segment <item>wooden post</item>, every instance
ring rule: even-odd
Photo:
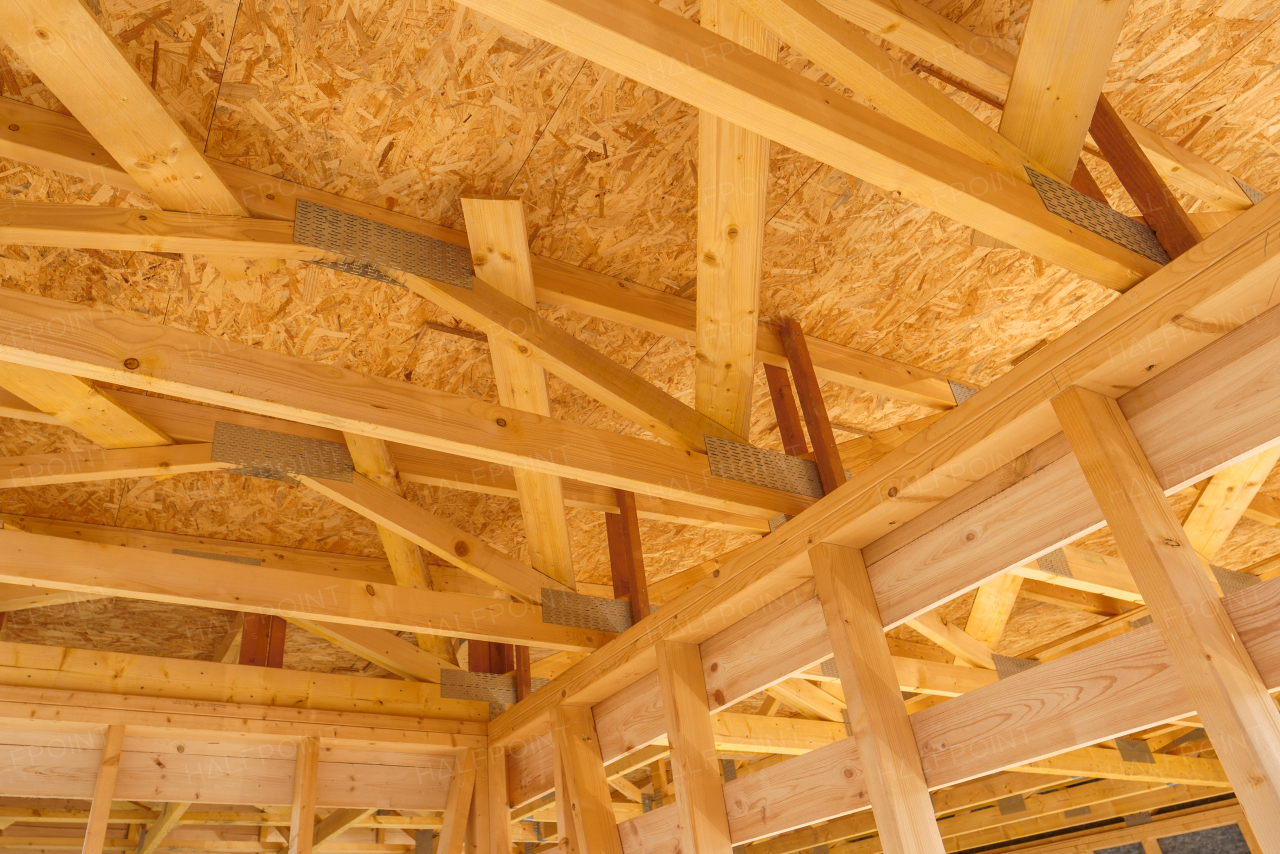
[[[831,544],[820,544],[808,550],[816,587],[827,623],[838,672],[846,700],[853,738],[856,742],[878,831],[885,854],[943,854],[944,848],[913,733],[861,551]]]
[[[491,844],[494,854],[508,854],[511,849],[511,814],[506,750],[500,745],[491,745],[488,749],[488,782]],[[517,647],[517,654],[522,648],[527,652],[527,647]]]
[[[638,520],[637,506],[634,493],[623,490],[616,490],[616,498],[619,509],[619,514],[606,513],[606,530],[609,547],[610,563],[615,599],[626,599],[630,600],[633,624],[637,623],[651,613]]]
[[[764,368],[778,427],[785,453],[790,456],[803,456],[808,450],[788,370],[765,362]]]
[[[732,846],[709,705],[700,651],[696,645],[661,641],[656,646],[659,679],[680,819],[680,850],[708,854],[731,854]]]
[[[1209,581],[1207,573],[1166,498],[1146,458],[1115,401],[1091,391],[1073,387],[1053,399],[1054,408],[1122,554],[1245,811],[1267,854],[1280,854],[1280,714]]]
[[[446,802],[440,834],[437,846],[437,854],[459,854],[463,851],[466,832],[471,810],[471,804],[476,783],[476,750],[467,750],[456,758],[454,772]]]
[[[85,835],[83,854],[102,854],[109,822],[116,781],[118,774],[125,728],[121,725],[109,725],[105,733],[103,748]]]
[[[283,617],[253,613],[245,613],[243,620],[242,636],[239,660],[240,664],[279,668],[283,666],[283,658],[287,624]]]
[[[475,778],[467,826],[466,844],[465,849],[468,854],[497,854],[504,849],[493,848],[491,833],[495,817],[490,810],[490,769],[490,754],[486,748],[478,748],[473,751],[475,759]]]
[[[516,681],[517,701],[522,700],[528,697],[532,692],[532,685],[531,664],[529,647],[518,645],[514,647],[515,664],[514,668]]]
[[[1155,232],[1158,240],[1172,258],[1176,258],[1202,240],[1200,232],[1165,183],[1107,98],[1103,95],[1098,101],[1090,128],[1090,133],[1148,224]]]
[[[800,406],[807,427],[825,494],[829,494],[845,482],[845,474],[818,381],[808,349],[804,333],[798,322],[789,318],[780,322],[779,333],[788,359]]]
[[[561,756],[564,788],[556,790],[557,801],[564,799],[568,813],[567,820],[572,822],[580,850],[592,854],[624,854],[612,804],[611,790],[608,783],[591,707],[562,705],[556,708],[552,734]]]
[[[320,746],[318,738],[308,737],[300,740],[297,745],[293,793],[292,812],[289,831],[288,854],[311,854],[313,846]]]

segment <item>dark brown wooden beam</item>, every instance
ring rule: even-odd
[[[796,320],[788,318],[779,323],[779,333],[788,359],[793,380],[810,439],[814,446],[814,454],[825,494],[830,494],[846,480],[838,449],[803,330]]]
[[[628,599],[631,605],[633,625],[650,614],[650,606],[634,492],[616,490],[619,514],[606,514],[606,530],[609,546],[610,562],[615,599]]]
[[[785,452],[791,456],[802,456],[809,452],[788,371],[780,366],[765,364],[764,369],[779,430]]]
[[[1081,158],[1078,162],[1071,184],[1074,189],[1110,207],[1110,202]]]
[[[287,623],[282,617],[253,613],[245,613],[239,660],[239,664],[282,668]]]
[[[1090,133],[1148,224],[1171,257],[1176,258],[1202,240],[1200,233],[1126,126],[1123,120],[1105,97],[1100,97],[1090,128]]]

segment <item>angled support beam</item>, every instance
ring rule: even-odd
[[[1114,400],[1074,386],[1053,399],[1053,404],[1092,491],[1145,598],[1161,637],[1253,825],[1265,842],[1264,852],[1280,851],[1280,713],[1212,587],[1186,533],[1174,515],[1146,457]]]
[[[1007,573],[994,580],[985,583],[979,587],[964,630],[968,634],[990,648],[995,648],[1003,633],[1017,601],[1023,578],[1013,573]]]
[[[732,846],[721,778],[701,656],[697,646],[663,641],[657,645],[658,675],[671,755],[671,763],[676,800],[680,817],[680,850],[711,854],[731,854]]]
[[[1236,525],[1252,505],[1261,487],[1280,458],[1280,445],[1251,458],[1235,464],[1215,474],[1204,488],[1183,525],[1184,529],[1196,552],[1206,559],[1211,559],[1228,538]]]
[[[134,448],[170,445],[173,441],[162,432],[122,406],[115,400],[97,390],[92,383],[74,376],[0,361],[0,384],[39,410],[54,416],[62,423],[104,448]]]
[[[1076,229],[1049,212],[1032,186],[849,99],[831,96],[831,90],[754,53],[749,53],[675,13],[644,0],[616,0],[605,5],[587,0],[474,0],[469,7],[561,47],[836,168],[844,170],[935,211],[1108,286],[1124,290],[1157,270],[1160,265],[1114,242]]]
[[[563,788],[557,788],[557,802],[564,801],[566,813],[562,820],[572,823],[572,837],[580,851],[592,854],[623,854],[622,844],[612,806],[611,796],[592,712],[589,707],[560,705],[556,709],[553,737],[563,776]]]
[[[886,854],[941,854],[945,849],[934,818],[934,810],[907,711],[902,701],[871,584],[859,550],[823,543],[809,550],[816,588],[823,607],[838,670],[849,707],[849,720],[864,774],[877,827]]]
[[[320,739],[308,737],[297,741],[294,777],[292,807],[288,840],[288,854],[311,854],[314,846],[315,818],[320,749]]]
[[[171,802],[164,804],[160,814],[155,820],[144,828],[135,854],[154,854],[171,831],[176,828],[192,804]]]
[[[93,796],[85,834],[83,854],[103,854],[116,782],[118,776],[125,729],[124,725],[111,725],[106,728],[97,777],[94,785]]]
[[[1091,118],[1090,133],[1148,224],[1154,230],[1158,240],[1172,258],[1178,257],[1203,239],[1199,230],[1165,183],[1122,119],[1105,96],[1099,96]],[[1090,4],[1107,5],[1103,0],[1090,0]]]
[[[457,669],[457,665],[417,645],[412,644],[385,630],[353,625],[328,623],[294,617],[289,619],[290,623],[316,635],[407,680],[440,683],[442,669]]]
[[[814,446],[814,455],[825,494],[830,494],[846,481],[844,470],[818,380],[803,331],[797,321],[788,317],[779,324],[779,333],[786,350],[800,405],[810,438]]]
[[[696,307],[688,300],[545,257],[532,257],[537,297],[544,304],[570,307],[587,314],[696,344]],[[0,97],[0,155],[130,190],[140,189],[73,117]],[[255,217],[292,220],[295,199],[304,199],[458,245],[467,245],[464,233],[234,165],[216,161],[212,164]],[[822,379],[938,409],[950,409],[955,403],[945,376],[816,338],[809,344]],[[767,322],[758,324],[757,357],[766,364],[786,365],[780,343]],[[1229,175],[1227,181],[1240,192]],[[1244,196],[1243,209],[1251,204]]]
[[[1083,145],[1129,7],[1127,0],[1038,0],[1030,11],[1000,124],[1000,134],[1041,162],[1063,183],[1072,183]]]
[[[520,199],[483,199],[464,196],[461,201],[472,249],[472,260],[477,278],[527,309],[536,310],[536,296],[528,243],[528,231]],[[520,466],[513,469],[532,567],[571,589],[575,587],[571,550],[560,477]],[[529,357],[528,345],[510,341],[506,336],[492,335],[488,342],[500,404],[542,416],[551,415],[545,371]]]
[[[235,468],[234,464],[214,461],[211,456],[212,445],[204,443],[196,444],[102,450],[98,449],[62,453],[22,456],[0,457],[0,490],[45,485],[109,480],[132,477],[159,477],[169,475],[228,470]]]
[[[762,272],[766,198],[769,184],[769,140],[704,110],[699,113],[698,192],[695,393],[696,410],[741,437],[749,435],[759,313],[759,289]],[[755,21],[745,15],[740,0],[707,0],[701,11],[701,25],[745,49],[776,60],[780,44]]]
[[[323,819],[316,823],[313,833],[313,847],[318,848],[376,813],[376,809],[344,808],[335,810]]]
[[[355,469],[388,491],[402,498],[404,494],[394,459],[386,441],[352,433],[343,434]],[[430,577],[420,547],[405,536],[378,524],[379,535],[397,583],[402,586],[424,589],[431,589]],[[433,656],[450,664],[457,664],[455,645],[451,640],[433,635],[420,634],[416,637],[420,647]]]
[[[226,632],[220,640],[213,653],[212,660],[219,663],[230,663],[239,661],[239,651],[242,644],[245,614],[241,612],[237,612]]]
[[[650,600],[634,494],[618,489],[617,500],[620,512],[616,514],[606,514],[605,518],[614,598],[628,600],[631,606],[632,624],[638,623],[650,614]]]
[[[570,589],[568,586],[501,552],[362,475],[354,474],[351,483],[299,475],[299,481],[320,494],[369,519],[413,545],[422,547],[438,557],[526,602],[540,603],[542,588]]]
[[[934,612],[930,612],[906,621],[907,625],[970,666],[991,670],[995,669],[991,651],[981,640],[961,630],[954,625],[945,621]]]
[[[785,453],[790,456],[803,456],[808,453],[808,449],[788,369],[767,363],[764,368],[778,429]]]

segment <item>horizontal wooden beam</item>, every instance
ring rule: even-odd
[[[547,304],[569,306],[581,312],[694,343],[696,335],[695,304],[680,297],[548,258],[532,256],[537,301]],[[0,97],[0,155],[53,170],[78,175],[94,183],[106,183],[125,190],[142,191],[73,117]],[[271,219],[293,220],[296,199],[304,199],[458,245],[467,245],[466,233],[298,184],[284,178],[217,161],[209,162],[253,216]],[[945,376],[831,342],[810,337],[809,346],[819,378],[897,399],[944,410],[956,404]],[[784,367],[787,362],[777,335],[768,323],[760,323],[757,334],[757,359]]]
[[[11,583],[211,608],[255,612],[327,622],[578,651],[597,648],[610,636],[606,633],[543,623],[538,605],[337,578],[322,579],[307,573],[219,563],[215,574],[207,558],[153,553],[116,546],[104,546],[4,529],[0,535],[6,557],[0,568],[0,580]]]
[[[190,473],[233,470],[235,464],[215,461],[211,458],[211,444],[189,444],[123,449],[91,448],[81,451],[23,456],[0,457],[0,489],[23,488],[37,486],[119,479],[130,477],[156,477]]]
[[[751,515],[798,513],[814,499],[712,476],[706,458],[654,442],[538,416],[450,394],[158,325],[145,320],[6,290],[0,294],[0,358],[213,404],[507,465],[524,465],[605,485]]]

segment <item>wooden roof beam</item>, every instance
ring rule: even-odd
[[[841,16],[891,43],[908,50],[933,65],[993,96],[994,103],[1002,105],[1008,95],[1017,57],[986,37],[977,34],[914,0],[821,0],[824,4]],[[1229,172],[1130,119],[1125,119],[1125,124],[1164,178],[1172,185],[1222,210],[1246,210],[1254,204]]]
[[[94,309],[6,290],[0,294],[0,357],[10,361],[68,369],[100,380],[160,391],[190,399],[507,465],[532,464],[549,471],[610,486],[734,512],[773,518],[779,513],[796,513],[813,502],[810,498],[712,476],[705,458],[657,443],[476,402],[471,399],[157,325],[144,319],[109,315]],[[74,337],[56,330],[76,328]]]
[[[57,538],[6,530],[0,532],[8,556],[0,572],[0,580],[49,588],[230,610],[240,610],[399,631],[419,632],[577,651],[599,647],[608,634],[542,623],[540,607],[526,604],[517,613],[501,600],[335,578],[321,579],[306,573],[224,564],[211,576],[205,558],[149,553],[118,546],[100,546]]]
[[[1070,185],[1079,163],[1081,150],[1130,4],[1122,0],[1038,0],[1031,10],[1006,99],[999,133],[1040,162],[1059,180]]]
[[[689,300],[545,257],[531,257],[538,302],[570,307],[587,314],[696,344],[696,306]],[[74,118],[0,97],[0,155],[130,190],[139,189]],[[401,214],[235,165],[212,160],[212,165],[256,218],[293,220],[296,199],[304,199],[459,245],[467,245],[467,234]],[[949,409],[956,404],[945,376],[820,339],[808,339],[820,378],[936,409]],[[763,322],[757,326],[756,358],[785,368],[786,358],[775,329]]]
[[[161,446],[171,444],[172,440],[162,432],[97,389],[91,382],[73,376],[0,361],[0,385],[41,411],[54,416],[58,422],[74,430],[105,449]]]
[[[1080,231],[1047,211],[1037,192],[1028,184],[923,135],[760,56],[746,52],[679,15],[644,0],[538,0],[532,3],[509,0],[474,0],[469,7],[654,88],[892,192],[1108,286],[1123,291],[1157,270],[1159,265],[1111,241]]]

